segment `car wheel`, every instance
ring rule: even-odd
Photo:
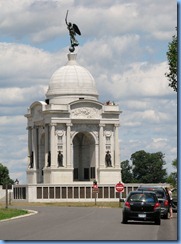
[[[164,216],[163,214],[163,219],[168,219],[168,211]]]
[[[122,223],[125,224],[127,224],[128,221],[127,218],[123,217]]]
[[[161,223],[161,219],[159,218],[157,219],[155,219],[155,223],[156,225],[160,225]]]

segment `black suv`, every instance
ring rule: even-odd
[[[168,199],[165,188],[161,186],[141,186],[136,190],[141,191],[151,191],[155,192],[159,202],[161,206],[161,217],[165,219],[169,218],[168,217],[169,209],[169,204]]]

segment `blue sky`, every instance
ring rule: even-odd
[[[44,100],[50,79],[55,70],[67,63],[67,56],[69,45],[69,37],[65,22],[66,11],[69,10],[68,20],[77,24],[81,30],[82,36],[76,36],[80,44],[76,51],[78,55],[77,59],[78,63],[88,69],[95,79],[101,103],[110,100],[115,101],[123,112],[120,116],[119,138],[120,142],[120,161],[130,159],[132,153],[141,150],[148,152],[156,152],[160,151],[165,154],[166,167],[169,174],[173,170],[171,164],[177,156],[177,94],[168,85],[168,81],[164,75],[168,70],[166,54],[168,45],[176,31],[177,21],[177,2],[168,0],[98,0],[75,0],[38,1],[32,0],[0,0],[0,7],[0,118],[0,162],[7,166],[13,179],[19,178],[20,183],[26,183],[27,153],[27,142],[26,119],[24,115],[31,104],[35,101]]]

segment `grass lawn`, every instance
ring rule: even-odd
[[[75,207],[93,207],[110,208],[117,208],[119,207],[119,203],[117,202],[96,202],[96,204],[95,204],[94,200],[93,202],[66,202],[62,203],[64,202],[58,203],[59,202],[55,203],[44,203],[45,206],[52,206],[50,205],[58,206]]]
[[[95,203],[94,199],[92,202],[12,202],[11,206],[16,207],[29,207],[30,210],[31,208],[31,206],[52,206],[69,207],[100,207],[105,208],[117,208],[122,207],[123,203],[115,202],[99,202],[99,201]],[[0,210],[2,206],[0,202]]]
[[[28,213],[28,211],[19,209],[14,209],[4,208],[0,208],[0,220],[8,219],[14,217],[26,214]]]

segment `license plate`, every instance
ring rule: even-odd
[[[146,216],[146,214],[138,214],[138,217],[141,218],[145,218]]]

